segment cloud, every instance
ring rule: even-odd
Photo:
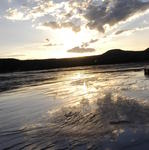
[[[95,29],[103,33],[111,27],[121,22],[125,22],[126,21],[134,16],[138,16],[138,12],[140,14],[144,13],[148,8],[149,10],[149,1],[147,0],[92,0],[77,0],[79,1],[73,0],[30,0],[26,2],[24,7],[16,8],[9,8],[6,12],[5,18],[12,20],[24,20],[31,19],[33,22],[35,27],[39,29],[39,25],[43,27],[54,29],[69,28],[74,32],[78,32],[82,29],[82,25],[83,27],[87,27],[90,29]],[[13,1],[10,3],[14,3]]]
[[[54,1],[48,0],[40,0],[42,1],[37,1],[37,3],[34,7],[33,6],[29,12],[29,16],[30,16],[35,19],[38,19],[36,18],[41,17],[51,12],[51,9],[55,6],[53,2]]]
[[[75,47],[71,49],[66,52],[75,53],[87,53],[94,52],[96,50],[92,48],[87,48],[79,47]]]
[[[61,28],[70,28],[75,32],[79,32],[80,30],[80,26],[78,26],[71,22],[65,22],[61,24]]]
[[[115,34],[116,35],[125,35],[123,34],[129,35],[137,31],[139,31],[148,30],[149,28],[149,26],[144,26],[146,27],[138,27],[130,29],[125,29],[116,31]]]
[[[48,44],[44,44],[44,46],[51,47],[58,46],[62,46],[63,44],[50,43],[46,43]]]
[[[59,24],[57,22],[51,21],[53,22],[46,22],[41,25],[44,27],[48,27],[54,29],[61,28]]]
[[[30,19],[26,16],[24,16],[24,14],[16,9],[13,9],[9,8],[6,12],[5,18],[9,19],[10,20],[27,20]]]
[[[46,42],[47,43],[42,46],[52,47],[57,46],[62,46],[64,44],[60,44],[49,42],[51,41],[47,38],[45,40]]]
[[[131,31],[130,29],[121,29],[123,30],[119,30],[115,32],[115,35],[118,35]]]
[[[98,41],[98,39],[92,39],[91,38],[90,43],[94,43]]]
[[[13,54],[7,55],[8,54],[4,55],[4,57],[9,58],[14,58],[21,57],[25,57],[27,55],[23,54]]]
[[[35,20],[53,11],[54,10],[50,8],[54,8],[54,5],[52,0],[43,0],[39,1],[37,0],[33,1],[29,0],[25,2],[20,4],[20,6],[16,8],[10,8],[6,10],[6,13],[5,18],[9,19],[10,20],[27,20],[32,19],[30,20]],[[10,1],[12,3],[16,3],[11,1]]]
[[[79,32],[80,30],[80,26],[77,26],[71,22],[65,22],[59,23],[55,22],[51,21],[53,22],[46,22],[41,26],[46,27],[48,27],[54,29],[68,28],[70,28],[75,32]]]
[[[85,47],[84,48],[89,46],[90,44],[95,43],[100,39],[92,39],[88,42],[83,42],[81,46],[81,47]]]
[[[148,9],[149,9],[149,3],[147,0],[146,2],[139,0],[106,0],[100,5],[89,5],[89,8],[88,6],[86,14],[85,16],[88,21],[88,22],[87,26],[91,29],[96,29],[101,32],[105,32],[105,25],[113,26],[114,25],[122,21],[125,21],[136,14],[137,13],[141,13]]]
[[[38,28],[39,23],[40,25],[54,29],[69,28],[73,30],[71,31],[78,32],[81,30],[81,26],[83,19],[83,18],[81,15],[80,17],[82,9],[85,9],[85,1],[77,1],[77,2],[73,0],[70,1],[66,0],[53,1],[51,0],[37,0],[35,1],[28,1],[25,3],[25,7],[24,5],[19,8],[9,8],[6,12],[5,18],[9,19],[10,20],[24,20],[31,19],[36,27]]]

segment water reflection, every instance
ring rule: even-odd
[[[143,64],[135,64],[129,65],[125,64],[127,65],[115,65],[99,66],[79,67],[70,68],[58,69],[48,70],[38,71],[18,72],[4,74],[0,74],[0,92],[8,91],[19,88],[26,87],[35,86],[45,84],[52,84],[60,82],[62,82],[64,81],[59,79],[65,79],[63,78],[68,79],[72,81],[74,80],[85,79],[88,77],[92,78],[93,81],[95,77],[98,82],[98,77],[97,79],[96,74],[101,74],[119,72],[117,71],[125,72],[134,71],[138,70],[138,71],[142,70],[143,66]],[[99,80],[102,80],[102,78],[99,78]]]
[[[134,146],[140,141],[146,145],[149,138],[148,134],[149,114],[148,100],[149,94],[149,80],[144,77],[143,71],[134,72],[133,70],[125,72],[120,72],[116,71],[119,66],[111,68],[109,72],[107,68],[100,68],[96,67],[90,68],[81,68],[77,70],[53,71],[42,71],[25,73],[2,74],[0,80],[0,90],[3,91],[0,95],[0,140],[4,144],[0,146],[1,148],[16,149],[73,149],[111,149],[116,150],[125,149],[125,146],[133,146],[130,141],[135,141]],[[130,140],[120,146],[122,139],[124,139],[128,136]],[[136,136],[135,132],[138,133],[139,140],[136,140]],[[141,139],[142,136],[146,137]]]
[[[141,104],[133,100],[127,99],[123,97],[117,97],[116,101],[112,95],[113,94],[106,94],[103,98],[99,98],[96,102],[90,102],[83,99],[79,104],[75,106],[62,108],[62,109],[49,115],[44,121],[37,124],[27,124],[21,127],[19,130],[1,133],[1,137],[2,141],[5,141],[5,138],[11,140],[10,145],[5,146],[5,148],[11,148],[18,149],[16,148],[39,149],[76,149],[97,149],[102,150],[109,149],[113,150],[130,149],[137,149],[142,148],[147,149],[149,145],[148,143],[149,139],[149,130],[148,126],[149,120],[148,116],[149,114],[149,105]],[[17,141],[13,140],[17,138]]]

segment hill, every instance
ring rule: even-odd
[[[54,59],[35,60],[26,60],[8,59],[0,59],[0,73],[8,72],[21,71],[41,70],[46,69],[60,68],[71,67],[81,66],[96,65],[115,64],[124,63],[146,62],[149,62],[149,48],[143,51],[126,51],[118,49],[111,50],[101,55],[92,56],[73,58]]]

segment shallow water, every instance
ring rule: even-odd
[[[62,69],[49,70],[39,71],[21,72],[4,74],[0,74],[0,149],[78,149],[104,149],[106,150],[111,149],[115,150],[126,149],[145,149],[149,148],[149,125],[149,121],[148,117],[149,113],[149,78],[144,76],[143,65],[133,64],[129,65],[117,65],[101,66],[81,67]]]

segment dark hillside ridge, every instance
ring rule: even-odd
[[[83,66],[96,65],[115,64],[129,63],[142,62],[149,62],[149,48],[143,51],[126,51],[118,49],[111,50],[101,55],[92,56],[73,58],[54,59],[32,60],[26,60],[8,59],[0,59],[0,73],[13,72],[18,71],[22,71],[41,70],[47,69],[62,68],[70,67]]]

